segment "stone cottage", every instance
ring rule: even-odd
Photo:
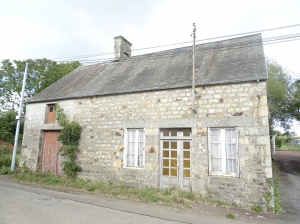
[[[195,93],[192,95],[192,47],[185,47],[131,57],[131,44],[121,36],[115,38],[115,61],[79,67],[29,100],[27,101],[21,163],[26,162],[27,166],[33,170],[39,169],[48,170],[55,174],[61,174],[58,137],[61,127],[56,123],[54,109],[57,102],[63,107],[69,119],[79,122],[83,126],[77,160],[83,171],[78,174],[80,178],[116,183],[123,183],[129,186],[144,186],[164,188],[175,186],[181,189],[195,191],[204,195],[211,195],[214,199],[236,203],[246,208],[256,203],[266,208],[267,203],[263,197],[264,193],[273,192],[272,187],[268,186],[267,179],[272,177],[266,88],[267,72],[261,34],[196,45],[195,64]],[[194,111],[192,104],[194,95]]]

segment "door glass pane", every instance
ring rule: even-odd
[[[164,140],[163,145],[164,150],[165,149],[169,149],[169,142],[165,142]]]
[[[169,157],[169,151],[165,150],[163,150],[163,157]]]
[[[177,151],[171,151],[171,158],[177,158]]]
[[[169,168],[163,168],[163,175],[169,176]]]
[[[177,169],[171,169],[171,176],[177,176]]]
[[[183,154],[183,158],[188,159],[186,158],[190,158],[190,152],[188,151],[184,151]]]
[[[177,160],[171,160],[171,167],[177,167]]]
[[[163,159],[163,166],[169,166],[169,159]]]
[[[49,112],[54,112],[55,106],[56,105],[49,105]]]
[[[177,129],[171,129],[171,136],[177,136]]]
[[[190,168],[190,160],[184,160],[183,163],[184,168]]]
[[[169,130],[168,129],[165,129],[161,132],[163,132],[163,136],[169,136]]]
[[[177,149],[177,142],[171,142],[171,149]]]
[[[190,177],[190,170],[183,170],[183,176],[186,177]]]
[[[183,129],[183,136],[190,136],[191,130],[189,129]]]
[[[183,149],[190,149],[190,142],[183,142]]]

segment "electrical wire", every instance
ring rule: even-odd
[[[176,0],[172,0],[174,1],[182,16],[186,19],[186,17],[182,12],[178,4],[177,4]]]
[[[192,20],[190,15],[181,1],[182,0],[178,0],[184,9],[186,13],[191,21],[192,22],[194,20]]]
[[[201,42],[220,39],[231,37],[235,37],[252,34],[264,32],[290,28],[296,27],[300,26],[300,24],[295,24],[293,25],[285,26],[272,28],[254,31],[241,33],[229,35],[215,37],[211,38],[207,38],[198,40],[195,41],[197,42]],[[98,57],[106,55],[112,55],[115,53],[111,52],[110,53],[94,54],[89,55],[75,56],[59,58],[55,58],[52,60],[59,61],[65,61],[61,59],[70,60],[85,58],[94,57]],[[135,49],[132,50],[132,52],[137,51],[153,49],[158,48],[173,46],[187,44],[192,43],[192,41],[188,41],[186,42],[176,43],[174,44],[162,45],[150,47]]]
[[[192,49],[187,47],[187,49],[182,51],[179,53],[175,53],[171,50],[141,55],[126,59],[128,61],[132,60],[136,60],[156,58],[171,57],[189,54],[191,54],[192,50]],[[300,33],[295,33],[297,34],[293,34],[280,36],[263,39],[263,44],[266,45],[280,43],[289,41],[293,41],[300,40]],[[200,52],[204,52],[221,51],[235,49],[250,47],[252,47],[262,45],[262,43],[259,39],[259,41],[245,44],[238,44],[233,46],[225,47],[215,47],[207,49],[198,50],[197,48],[196,53]],[[105,62],[103,61],[108,62],[113,60],[113,58],[104,58],[106,59],[84,60],[80,60],[81,62],[90,64],[94,63]],[[152,56],[151,57],[152,54],[156,54]]]

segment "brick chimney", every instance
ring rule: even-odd
[[[131,48],[132,44],[125,39],[125,38],[121,36],[116,36],[118,37],[114,37],[114,51],[115,59],[116,61],[123,60],[129,57],[131,57]]]

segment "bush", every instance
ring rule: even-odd
[[[12,156],[13,155],[2,155],[0,158],[0,167],[9,167],[11,166]]]

